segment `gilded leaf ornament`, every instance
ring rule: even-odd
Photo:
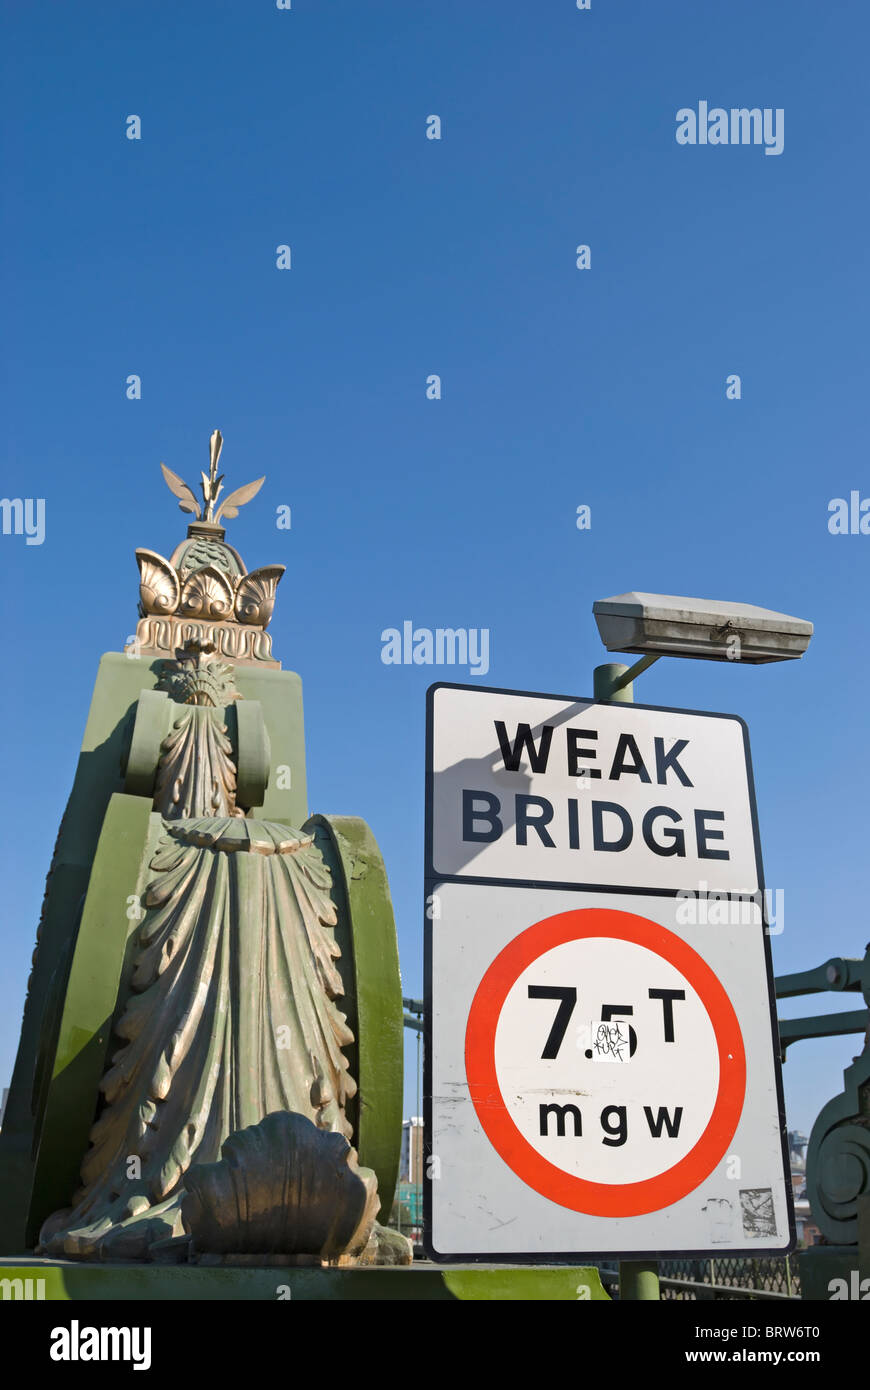
[[[192,513],[198,520],[201,515],[201,508],[193,492],[186,483],[163,463],[161,462],[160,466],[167,485],[174,495],[180,499],[180,510],[187,513]]]
[[[252,499],[260,489],[265,479],[265,475],[251,483],[245,485],[231,493],[226,497],[218,510],[215,520],[219,522],[223,516],[233,520],[238,514],[238,508]]]
[[[160,465],[167,485],[174,495],[180,499],[180,509],[207,523],[218,523],[223,515],[231,519],[238,515],[238,509],[249,501],[257,494],[266,477],[262,477],[235,490],[226,497],[214,516],[214,507],[223,488],[223,474],[218,475],[217,470],[223,443],[221,432],[215,429],[210,438],[210,463],[209,472],[201,471],[202,507],[198,502],[191,488],[177,475],[164,464]]]
[[[174,659],[163,663],[156,689],[166,691],[174,701],[186,705],[225,707],[240,697],[235,685],[233,666],[216,660],[214,643],[190,640],[176,650]]]

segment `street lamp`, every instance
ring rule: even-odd
[[[633,680],[662,656],[757,664],[799,658],[806,652],[814,628],[811,622],[753,605],[639,592],[629,592],[594,602],[593,613],[606,650],[640,654],[640,659],[630,668],[620,663],[606,663],[593,669],[593,694],[596,701],[633,702]],[[626,1300],[654,1300],[659,1298],[658,1264],[650,1261],[620,1261],[620,1297]]]
[[[631,681],[663,655],[754,664],[800,658],[806,650],[813,632],[813,623],[772,610],[748,604],[636,592],[630,592],[594,602],[593,611],[603,644],[608,650],[641,654],[641,659],[630,668],[616,662],[595,668],[595,698],[631,702]]]

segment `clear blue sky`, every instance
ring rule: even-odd
[[[4,622],[3,970],[0,985],[0,1078],[9,1083],[46,868],[72,778],[99,655],[121,648],[136,622],[138,544],[169,554],[186,526],[159,475],[159,460],[195,483],[213,427],[222,428],[228,487],[267,473],[264,491],[227,529],[249,565],[286,563],[272,628],[277,657],[304,678],[311,809],[363,815],[376,831],[391,874],[406,992],[421,992],[424,689],[450,671],[382,664],[380,632],[402,624],[490,629],[491,663],[483,684],[586,695],[602,652],[591,615],[592,600],[632,588],[751,601],[813,619],[817,633],[803,662],[754,668],[687,662],[659,662],[636,692],[646,702],[741,713],[751,728],[767,883],[785,891],[785,931],[772,942],[778,972],[862,953],[867,938],[867,588],[870,536],[831,536],[828,500],[870,488],[867,465],[867,7],[863,0],[733,0],[727,7],[690,0],[595,0],[587,13],[570,0],[295,0],[289,12],[266,0],[198,4],[159,0],[148,5],[4,5],[4,212],[3,495],[46,499],[45,543],[0,536]],[[785,149],[677,145],[675,113],[699,103],[785,109]],[[790,1124],[807,1132],[859,1043],[850,1039],[797,1045],[784,1071]],[[725,400],[728,374],[741,374],[742,400]],[[414,1110],[414,1045],[410,1045],[406,1110]],[[277,505],[292,506],[292,531],[275,528]],[[592,246],[591,270],[575,269],[577,244]],[[125,399],[126,377],[141,375],[142,400]],[[276,247],[292,246],[292,270],[276,269]],[[442,376],[443,399],[426,400],[429,374]],[[576,507],[592,507],[592,530],[577,531]],[[429,114],[443,120],[441,141],[424,137]],[[129,114],[142,118],[142,140],[125,138]]]

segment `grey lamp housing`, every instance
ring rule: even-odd
[[[814,629],[811,622],[754,605],[638,592],[630,592],[594,602],[593,609],[601,640],[608,651],[612,651],[758,664],[802,657],[807,648]]]

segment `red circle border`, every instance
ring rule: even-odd
[[[510,942],[489,966],[474,996],[466,1026],[465,1063],[470,1095],[480,1124],[499,1155],[526,1185],[557,1204],[589,1215],[620,1217],[645,1215],[679,1201],[698,1187],[722,1159],[735,1133],[744,1105],[746,1082],[746,1057],[740,1026],[727,992],[711,968],[691,946],[666,928],[638,915],[615,909],[585,908],[559,913],[535,923]],[[577,1177],[549,1162],[527,1141],[510,1116],[499,1085],[495,1063],[495,1037],[499,1018],[509,991],[521,973],[540,956],[564,943],[593,936],[628,941],[658,954],[681,971],[697,992],[714,1028],[719,1056],[719,1087],[709,1123],[691,1151],[668,1170],[648,1179],[626,1184],[604,1184]]]

